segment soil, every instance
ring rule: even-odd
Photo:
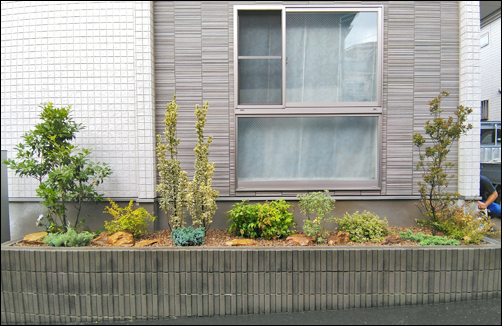
[[[224,247],[226,241],[243,238],[235,235],[229,235],[226,229],[209,229],[206,235],[205,244],[199,247]],[[142,240],[157,240],[159,241],[150,247],[176,247],[171,239],[169,230],[162,230],[153,232],[136,239],[136,243]],[[379,243],[369,242],[371,241],[360,243],[350,242],[342,246],[419,246],[418,242],[407,240],[401,240],[400,243],[394,244],[382,245]],[[295,246],[288,243],[284,239],[268,240],[263,238],[253,239],[259,244],[253,247],[280,247]],[[431,229],[424,227],[412,227],[404,228],[390,227],[392,233],[405,232],[408,228],[414,233],[420,232],[426,234],[432,234]],[[21,242],[14,245],[16,246],[48,246],[45,244],[28,244]],[[337,231],[334,230],[330,231],[330,236],[336,235]],[[315,244],[312,246],[325,246],[328,244]],[[90,247],[104,247],[97,245],[91,244]],[[445,236],[441,233],[437,233],[438,236]],[[463,245],[464,241],[460,240],[461,245]],[[304,234],[300,230],[299,234]],[[484,244],[487,242],[482,242],[479,244]]]

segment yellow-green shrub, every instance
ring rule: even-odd
[[[131,233],[135,238],[147,233],[147,221],[154,221],[156,217],[151,215],[142,207],[132,210],[133,203],[132,199],[129,203],[129,205],[124,208],[120,208],[115,202],[108,198],[112,206],[111,208],[107,206],[105,208],[104,213],[108,213],[113,216],[113,220],[109,222],[105,220],[105,228],[112,233],[122,231]]]
[[[369,241],[380,242],[385,237],[391,233],[386,218],[380,219],[378,215],[365,211],[362,214],[357,211],[351,215],[346,212],[343,218],[336,218],[335,221],[340,227],[341,231],[349,232],[350,240],[354,242],[360,242]]]

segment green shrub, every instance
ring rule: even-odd
[[[400,232],[399,235],[402,239],[415,241],[420,243],[419,244],[423,246],[428,245],[458,245],[461,243],[457,240],[453,239],[449,239],[446,237],[427,235],[420,233],[415,234],[410,230],[406,230],[406,232]]]
[[[113,208],[106,206],[104,212],[113,215],[113,220],[109,222],[105,220],[105,227],[109,232],[114,233],[119,231],[130,232],[135,238],[147,233],[147,221],[154,221],[156,217],[152,216],[142,207],[132,210],[133,201],[131,200],[126,208],[120,208],[115,202],[108,198]]]
[[[437,227],[438,231],[442,232],[449,237],[465,241],[466,244],[473,243],[477,243],[481,242],[486,234],[496,234],[501,232],[496,232],[490,231],[495,224],[483,218],[477,218],[477,213],[472,209],[473,205],[472,203],[464,203],[464,205],[448,207],[447,212],[447,216],[439,222]]]
[[[205,242],[205,228],[201,227],[193,230],[192,225],[188,227],[180,227],[171,231],[171,237],[175,245],[180,246],[190,246],[203,245]]]
[[[329,232],[325,230],[327,222],[334,218],[325,216],[335,209],[335,199],[330,198],[328,190],[325,190],[324,193],[320,192],[315,192],[311,194],[297,195],[299,199],[298,205],[300,208],[301,213],[305,214],[308,219],[304,221],[303,232],[304,230],[305,235],[314,237],[319,244],[325,241],[329,235]],[[315,220],[309,220],[312,214],[316,215]]]
[[[243,237],[253,238],[264,237],[269,239],[286,237],[294,232],[289,229],[294,223],[293,214],[288,211],[293,206],[287,203],[285,200],[281,199],[272,202],[249,204],[247,200],[244,200],[240,203],[233,204],[233,209],[227,212],[227,219],[231,224],[228,230],[228,233],[234,232]]]
[[[340,226],[340,230],[349,232],[351,241],[356,242],[363,242],[368,241],[379,242],[388,235],[390,234],[390,229],[387,221],[385,217],[382,221],[378,215],[365,211],[361,214],[357,211],[351,215],[346,212],[343,218],[336,218],[335,221]]]
[[[89,232],[85,231],[78,233],[75,229],[68,226],[67,228],[67,232],[63,233],[52,233],[47,236],[42,241],[50,246],[57,247],[65,246],[63,247],[78,247],[85,246],[89,245],[91,241],[94,237],[94,233]]]

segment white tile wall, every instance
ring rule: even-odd
[[[153,66],[152,29],[153,10],[152,3],[147,1],[98,2],[24,1],[20,2],[1,2],[1,66],[2,72],[1,95],[1,148],[8,151],[8,158],[16,156],[13,147],[21,141],[21,136],[39,122],[40,103],[50,101],[57,106],[73,105],[73,115],[76,121],[87,127],[77,134],[76,144],[93,149],[91,160],[108,163],[114,174],[99,188],[107,197],[155,198]],[[9,171],[9,197],[36,197],[37,182],[28,178],[22,179],[15,176],[13,171]]]
[[[479,192],[480,159],[479,155],[480,119],[480,97],[481,93],[480,74],[480,53],[479,38],[480,34],[479,17],[479,1],[460,1],[460,99],[460,104],[473,109],[473,113],[469,115],[467,123],[471,123],[475,127],[459,139],[458,164],[458,192],[464,196],[477,196]]]

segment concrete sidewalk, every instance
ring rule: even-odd
[[[191,317],[172,319],[148,320],[141,320],[125,322],[101,323],[86,323],[90,325],[222,325],[237,325],[241,324],[252,325],[362,325],[366,324],[373,325],[501,325],[501,298],[472,301],[412,306],[366,308],[342,310],[288,313],[261,315],[198,317]]]

